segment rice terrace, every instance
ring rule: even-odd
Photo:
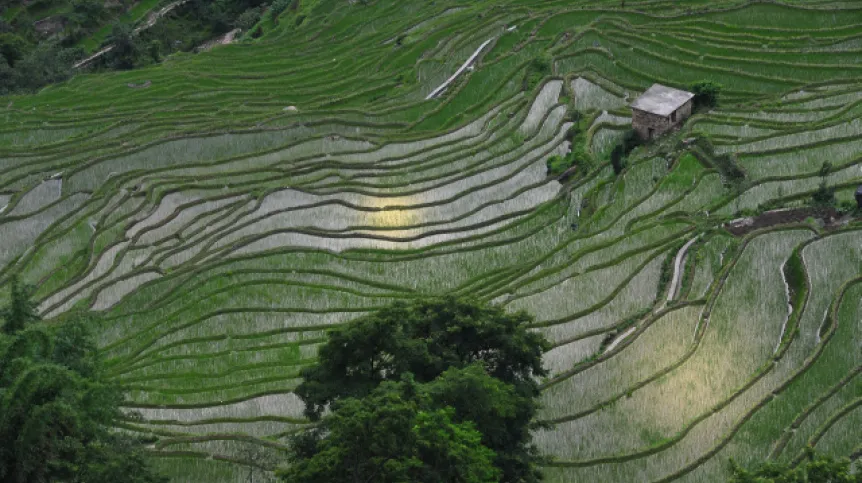
[[[862,472],[862,215],[855,196],[862,181],[862,5],[852,0],[476,0],[298,0],[253,35],[242,32],[200,53],[177,53],[144,68],[82,72],[33,93],[11,93],[0,99],[0,306],[8,305],[13,278],[33,287],[32,300],[45,328],[83,318],[94,335],[107,380],[123,389],[122,410],[131,415],[115,429],[146,439],[145,455],[154,469],[176,482],[274,481],[289,449],[288,437],[311,424],[295,390],[331,329],[398,301],[453,294],[535,317],[529,328],[548,339],[534,440],[547,482],[722,482],[731,477],[731,460],[747,468],[766,461],[798,465],[810,451],[850,460],[854,473]],[[683,91],[719,85],[720,94],[651,139],[633,139],[631,103],[655,84]]]

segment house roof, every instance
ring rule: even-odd
[[[658,84],[653,84],[649,89],[636,99],[631,105],[632,108],[662,116],[668,116],[695,96],[692,93],[672,88]]]

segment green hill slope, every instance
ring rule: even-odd
[[[847,218],[825,226],[815,220],[729,232],[724,223],[772,207],[802,206],[824,181],[846,205],[862,178],[862,11],[854,2],[814,1],[770,3],[643,0],[638,2],[489,1],[321,0],[286,10],[257,40],[226,45],[198,55],[176,54],[157,67],[76,77],[31,96],[4,97],[0,133],[0,250],[0,283],[16,272],[36,286],[40,309],[51,324],[90,311],[113,379],[128,391],[127,408],[144,416],[123,429],[157,437],[151,451],[158,467],[179,481],[235,481],[252,473],[263,482],[284,455],[286,436],[304,424],[301,401],[292,394],[300,368],[312,361],[326,329],[396,300],[443,292],[470,295],[534,313],[554,348],[544,357],[552,375],[544,384],[542,418],[553,425],[534,436],[551,463],[544,469],[548,482],[722,481],[731,457],[746,465],[763,459],[794,460],[808,444],[830,454],[860,458],[862,409],[861,225]],[[655,82],[683,88],[708,79],[724,85],[719,108],[697,114],[677,133],[635,150],[618,176],[609,163],[610,152],[630,127],[629,102]],[[682,142],[693,136],[710,136],[716,156],[729,153],[746,175],[744,182],[727,183],[706,154]],[[586,153],[581,170],[563,184],[546,174],[546,159],[569,152],[574,139]],[[477,59],[435,99],[425,99],[475,54]],[[537,71],[538,59],[550,59],[548,73]]]

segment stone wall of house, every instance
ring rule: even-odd
[[[653,135],[656,136],[670,129],[670,122],[668,118],[636,109],[632,109],[632,124],[633,128],[641,139],[649,139],[649,128],[653,129]]]
[[[677,124],[681,124],[686,119],[691,116],[693,107],[693,98],[680,107],[677,111]]]
[[[653,128],[653,137],[658,136],[681,124],[691,115],[693,102],[690,100],[677,109],[676,114],[676,122],[671,122],[670,117],[666,117],[635,109],[632,109],[632,125],[637,134],[643,139],[649,139],[649,129]]]

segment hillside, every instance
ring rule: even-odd
[[[173,53],[206,51],[216,45],[229,43],[244,35],[255,39],[277,24],[278,14],[288,9],[295,13],[299,3],[293,0],[279,0],[270,5],[259,0],[150,0],[138,2],[111,0],[102,2],[97,0],[36,0],[32,1],[13,1],[0,5],[0,95],[34,92],[47,85],[64,81],[77,74],[110,70],[125,70],[158,64]]]
[[[862,179],[862,7],[855,1],[619,0],[436,0],[305,0],[260,23],[262,35],[193,55],[178,52],[158,65],[127,71],[79,75],[34,94],[0,97],[0,285],[16,273],[35,286],[40,312],[52,325],[89,312],[111,379],[127,389],[126,407],[143,415],[122,429],[153,437],[152,461],[175,481],[267,481],[286,451],[286,436],[306,424],[301,401],[291,392],[330,327],[395,301],[431,294],[462,294],[531,312],[554,347],[546,355],[541,418],[551,425],[534,436],[548,460],[547,482],[713,482],[727,479],[730,457],[746,466],[767,459],[798,461],[807,447],[857,460],[862,456],[862,225],[853,214],[855,191]],[[618,170],[610,155],[631,128],[631,101],[656,82],[685,90],[700,80],[722,84],[719,107],[699,110],[676,132],[634,149]],[[575,163],[564,177],[548,175],[546,163],[553,155]],[[802,209],[834,191],[816,210],[760,215],[769,209]]]

